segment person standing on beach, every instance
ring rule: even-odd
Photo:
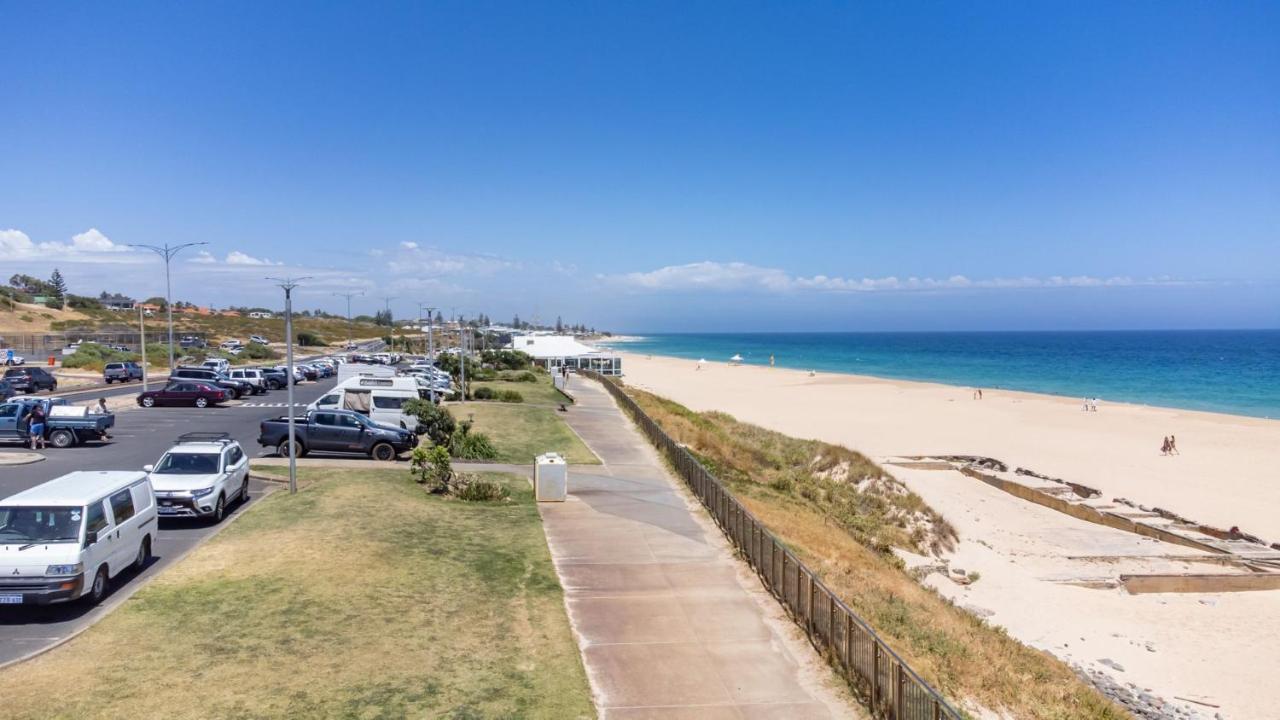
[[[1170,454],[1170,438],[1166,436],[1163,439],[1161,450],[1162,455],[1166,456]]]
[[[1169,446],[1169,450],[1170,454],[1175,455],[1181,455],[1176,446],[1176,436],[1170,435],[1168,440]]]
[[[771,368],[775,366],[775,359],[773,354],[771,354],[769,358],[769,364]]]

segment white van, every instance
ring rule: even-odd
[[[146,473],[133,471],[75,471],[0,501],[0,605],[41,605],[68,601],[83,597],[95,603],[106,594],[110,580],[129,568],[142,569],[149,563],[157,526],[157,509]]]
[[[351,378],[340,383],[331,391],[308,405],[307,410],[329,410],[342,409],[360,412],[378,423],[412,430],[416,429],[417,418],[401,411],[405,402],[424,397],[414,377],[371,377],[363,376]]]

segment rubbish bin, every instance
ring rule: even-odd
[[[557,453],[547,453],[536,457],[534,475],[535,497],[538,502],[565,502],[567,494],[567,465],[564,459]]]

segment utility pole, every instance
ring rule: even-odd
[[[291,293],[298,285],[300,281],[310,279],[310,277],[292,278],[283,278],[271,277],[267,280],[272,280],[285,291],[285,320],[287,355],[287,376],[286,380],[288,413],[289,489],[291,494],[297,494],[296,468],[297,447],[295,438],[294,381],[294,363],[292,321]]]
[[[349,347],[353,342],[352,331],[351,298],[357,296],[363,296],[363,291],[350,293],[332,293],[336,296],[345,297],[347,301],[348,338],[347,346]]]
[[[466,387],[465,362],[467,358],[466,351],[465,335],[462,326],[459,324],[459,348],[460,370],[460,402],[466,403]]]
[[[142,389],[144,393],[148,391],[148,370],[146,352],[146,344],[144,318],[144,311],[140,303],[138,306],[139,316],[140,338],[142,369]]]
[[[193,242],[171,247],[166,243],[163,247],[141,244],[129,244],[128,247],[137,247],[151,250],[164,259],[166,275],[166,305],[168,329],[168,365],[171,373],[174,368],[174,353],[172,307],[170,268],[170,260],[182,250],[189,247],[207,245],[207,242]]]
[[[434,307],[426,307],[428,319],[428,359],[433,365],[435,360],[433,332],[434,319],[434,312],[438,309]]]

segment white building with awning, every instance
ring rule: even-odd
[[[522,352],[531,356],[537,364],[553,370],[565,367],[572,369],[593,370],[605,375],[622,375],[621,358],[600,349],[583,344],[571,335],[544,334],[514,335],[509,349]]]

